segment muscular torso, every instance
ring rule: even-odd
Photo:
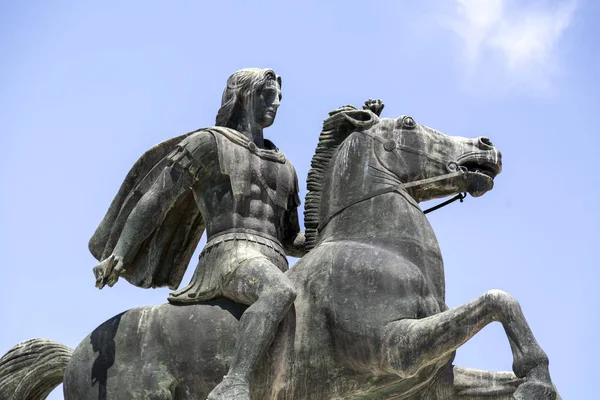
[[[252,181],[249,195],[233,195],[229,176],[220,173],[217,166],[208,180],[194,186],[195,197],[205,221],[208,238],[221,232],[239,228],[255,231],[276,238],[281,241],[283,237],[282,227],[286,210],[280,208],[273,204],[267,192],[267,186],[275,190],[277,185],[275,177],[263,174],[264,183],[259,181],[257,175],[269,170],[268,165],[261,164],[262,168],[252,171]]]
[[[272,160],[265,150],[259,155],[244,146],[222,138],[214,138],[218,133],[200,133],[204,136],[201,141],[201,148],[195,153],[194,158],[202,157],[203,168],[192,188],[198,206],[205,222],[208,238],[223,232],[232,230],[256,232],[283,242],[291,229],[298,231],[297,227],[290,226],[289,214],[296,211],[293,203],[296,187],[294,170],[290,163],[283,158],[283,162]],[[224,167],[222,163],[229,163],[229,167]]]

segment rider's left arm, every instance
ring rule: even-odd
[[[297,174],[292,166],[293,174],[293,189],[288,199],[287,209],[284,216],[283,237],[282,244],[287,255],[298,258],[300,258],[308,252],[305,246],[305,235],[303,231],[301,233],[298,216],[298,208],[301,203],[299,196],[299,191]]]
[[[297,208],[295,207],[285,213],[284,225],[284,236],[282,243],[287,255],[298,258],[303,256],[308,252],[305,248],[305,233],[300,231]]]

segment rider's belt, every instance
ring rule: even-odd
[[[285,250],[278,240],[266,234],[247,229],[236,228],[235,230],[229,230],[221,232],[211,236],[208,240],[206,245],[202,251],[201,256],[211,248],[224,242],[233,241],[246,241],[263,245],[273,250],[278,253],[284,258],[286,258]]]

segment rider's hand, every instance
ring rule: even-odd
[[[95,267],[93,268],[94,274],[96,278],[96,287],[102,289],[106,285],[111,287],[116,283],[118,279],[120,274],[124,272],[122,259],[114,255],[111,255]]]

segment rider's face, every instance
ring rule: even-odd
[[[275,119],[278,107],[279,107],[282,96],[279,84],[275,80],[271,79],[266,82],[266,83],[258,92],[253,103],[253,115],[256,122],[264,128],[271,126]]]

